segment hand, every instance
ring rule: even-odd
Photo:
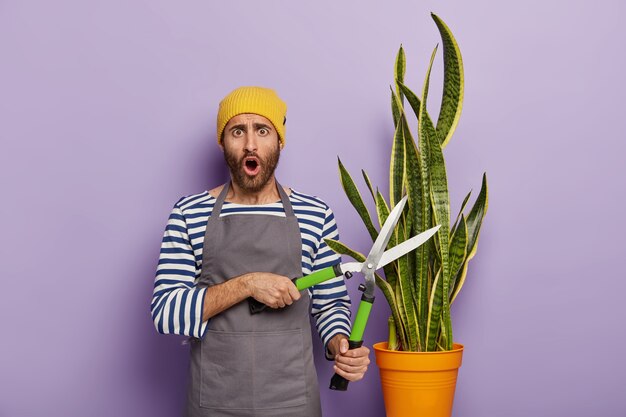
[[[247,275],[245,280],[250,296],[272,308],[282,308],[300,299],[301,295],[297,288],[291,280],[285,276],[264,272],[252,273]]]
[[[369,355],[370,351],[367,347],[363,346],[355,349],[349,350],[348,338],[344,335],[340,334],[333,337],[329,343],[329,349],[335,356],[335,360],[334,371],[349,381],[357,381],[362,379],[370,364]]]

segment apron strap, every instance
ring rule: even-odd
[[[230,181],[225,184],[214,205],[210,216],[208,222],[211,223],[217,222],[221,213],[222,206],[228,193],[230,186]]]
[[[295,217],[295,215],[291,204],[289,198],[285,192],[283,188],[278,182],[276,179],[276,184],[278,191],[280,195],[284,210],[287,218],[291,217]]]
[[[216,221],[220,216],[223,204],[230,188],[230,180],[224,186],[218,197],[214,206],[210,217],[208,222]],[[284,210],[287,218],[291,217],[295,217],[295,215],[291,204],[289,198],[277,180],[275,180],[276,185],[279,193]]]

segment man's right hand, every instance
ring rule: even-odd
[[[246,274],[243,278],[250,296],[272,308],[282,308],[300,299],[301,295],[294,283],[288,277],[271,273],[263,272],[256,272],[254,273]]]

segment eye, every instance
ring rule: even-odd
[[[238,128],[238,129],[233,130],[232,133],[234,137],[239,137],[243,134],[243,130]]]
[[[268,133],[269,135],[269,130],[266,128],[262,128],[260,129],[259,130],[259,134],[263,136],[267,135]]]

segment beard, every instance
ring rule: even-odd
[[[234,182],[241,188],[247,192],[253,193],[261,191],[265,187],[272,177],[279,162],[280,148],[277,146],[275,150],[269,153],[267,157],[263,158],[254,152],[246,152],[239,160],[235,154],[224,149],[224,156]],[[254,176],[250,176],[246,174],[243,168],[245,158],[253,156],[260,160],[260,171]]]

